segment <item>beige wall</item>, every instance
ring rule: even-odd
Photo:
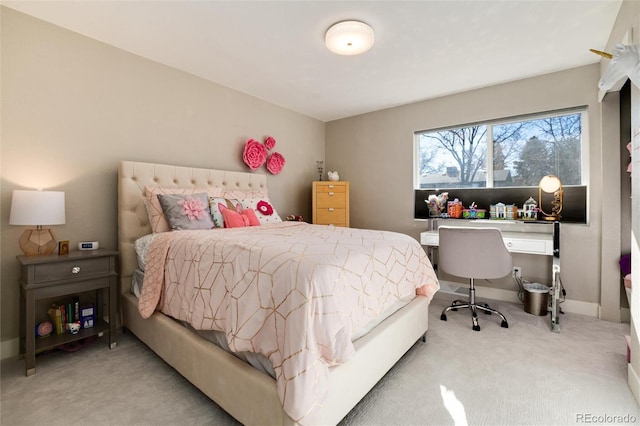
[[[298,214],[310,217],[310,183],[316,176],[315,161],[324,157],[324,123],[117,49],[6,8],[1,7],[2,31],[1,105],[2,109],[1,150],[1,335],[3,355],[17,351],[18,322],[19,271],[15,256],[21,253],[16,242],[24,227],[8,225],[12,189],[41,187],[66,191],[66,225],[53,227],[59,239],[70,240],[72,248],[81,240],[99,240],[101,247],[115,249],[117,245],[116,214],[116,186],[118,161],[122,159],[243,171],[249,171],[240,159],[245,139],[252,137],[261,140],[269,134],[277,139],[276,149],[285,156],[287,163],[280,176],[267,175],[271,198],[281,215]],[[259,173],[269,174],[264,167]]]
[[[574,69],[380,111],[327,123],[326,136],[326,163],[329,170],[338,169],[342,178],[351,182],[351,222],[354,227],[379,228],[403,232],[418,238],[420,232],[426,228],[426,222],[413,220],[413,135],[415,131],[450,126],[462,125],[479,121],[586,105],[588,109],[588,122],[583,131],[589,138],[588,154],[589,174],[588,208],[590,221],[588,225],[562,224],[561,247],[562,279],[569,299],[598,304],[600,299],[600,271],[602,200],[602,178],[600,122],[601,108],[597,98],[597,82],[599,78],[599,66],[595,64]],[[524,277],[533,281],[543,279],[550,283],[549,260],[543,257],[517,255],[514,261],[522,266]],[[515,284],[508,278],[492,284],[482,283],[488,286],[502,286],[515,291]]]

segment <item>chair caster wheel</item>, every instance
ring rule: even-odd
[[[487,311],[482,311],[487,315],[491,315],[492,313],[493,312]],[[485,303],[486,304],[481,305],[488,309],[490,309],[489,305]]]
[[[440,320],[441,319],[443,321],[447,321],[447,316],[445,314],[441,314]]]
[[[449,310],[454,311],[458,311],[458,309],[456,308],[452,308]]]
[[[507,321],[502,321],[501,323],[501,327],[504,328],[508,328],[508,324]]]
[[[472,328],[475,331],[480,331],[480,326],[478,325],[473,325]]]

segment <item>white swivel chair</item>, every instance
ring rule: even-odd
[[[447,321],[446,313],[450,310],[456,311],[461,308],[470,308],[472,317],[472,328],[476,331],[481,330],[478,322],[477,309],[489,314],[495,314],[502,318],[501,327],[508,328],[508,323],[504,315],[485,304],[476,304],[474,279],[496,279],[509,275],[512,270],[512,258],[503,241],[501,231],[495,228],[439,227],[439,233],[438,266],[442,271],[455,276],[470,279],[469,302],[456,300],[448,307],[444,309],[441,315],[441,320]]]

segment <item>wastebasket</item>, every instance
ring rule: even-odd
[[[523,283],[524,293],[524,309],[527,313],[539,316],[547,315],[549,296],[549,291],[550,289],[547,285],[539,283]]]

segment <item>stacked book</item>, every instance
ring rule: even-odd
[[[68,329],[68,324],[80,323],[80,304],[79,297],[74,296],[71,303],[60,305],[52,305],[48,312],[55,331],[58,335],[66,333]]]

